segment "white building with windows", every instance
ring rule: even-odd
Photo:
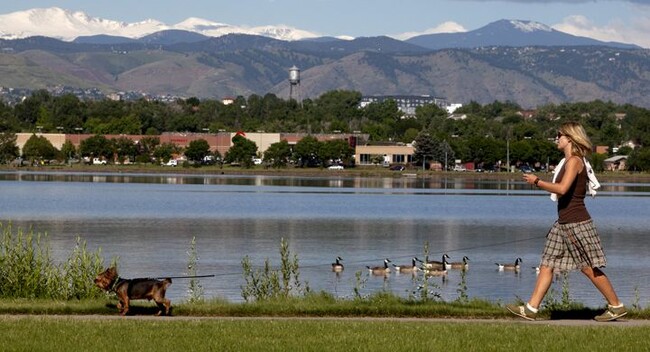
[[[410,144],[406,144],[404,145],[357,145],[355,149],[355,160],[357,165],[370,165],[377,164],[376,161],[381,159],[381,163],[384,167],[393,164],[408,164],[413,161],[414,147]]]
[[[405,117],[415,116],[415,112],[417,107],[433,104],[435,104],[441,108],[446,109],[450,105],[445,98],[435,97],[428,95],[415,96],[407,95],[387,95],[385,96],[363,96],[359,105],[362,109],[363,108],[372,103],[379,103],[390,100],[395,101],[399,110],[403,113]]]

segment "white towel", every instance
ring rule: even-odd
[[[601,187],[601,186],[595,175],[595,173],[590,163],[584,158],[583,157],[583,161],[585,165],[587,173],[588,179],[587,185],[588,187],[588,192],[592,197],[596,197],[597,191],[595,191]]]
[[[593,197],[595,197],[597,193],[597,189],[601,186],[595,175],[595,174],[591,165],[584,157],[583,160],[586,170],[588,178],[587,186],[589,194]],[[554,184],[561,168],[564,166],[565,158],[562,158],[554,170],[554,174],[552,180]],[[550,197],[552,201],[557,201],[557,194],[551,193]]]
[[[561,169],[564,166],[566,159],[564,158],[563,157],[555,168],[553,172],[552,184],[553,183],[555,183],[557,177]],[[556,201],[559,199],[558,198],[556,193],[552,193],[551,192],[550,197],[552,201]]]

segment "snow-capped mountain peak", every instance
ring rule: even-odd
[[[276,39],[292,41],[307,38],[316,37],[317,34],[283,25],[250,27],[240,27],[211,21],[199,18],[191,17],[173,26],[173,29],[177,29],[195,32],[208,36],[217,37],[229,34],[235,33],[266,36]]]
[[[253,32],[257,33],[257,34],[273,38],[291,41],[304,39],[318,37],[319,35],[306,31],[297,29],[289,26],[281,25],[276,26],[261,26],[252,28]]]
[[[147,20],[142,22],[130,24],[121,22],[91,17],[80,11],[74,12],[55,7],[50,8],[39,8],[0,15],[0,30],[3,34],[2,39],[15,39],[38,35],[48,36],[64,40],[72,40],[78,36],[101,34],[108,34],[133,37],[158,31],[168,29],[163,23],[153,20]]]
[[[551,32],[552,28],[548,26],[541,23],[532,21],[510,20],[511,25],[515,28],[523,32],[529,32],[542,31]]]
[[[132,38],[140,38],[159,31],[176,29],[190,31],[213,37],[234,33],[260,35],[283,40],[297,40],[319,36],[316,34],[286,26],[239,27],[198,18],[191,17],[175,25],[169,25],[153,19],[132,23],[128,23],[92,17],[80,11],[70,11],[55,7],[49,8],[37,8],[0,15],[0,39],[17,39],[32,36],[47,36],[67,41],[71,41],[80,36],[105,35],[118,36]]]

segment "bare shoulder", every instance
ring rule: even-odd
[[[567,160],[567,167],[574,167],[579,170],[583,168],[584,164],[582,158],[574,155]]]

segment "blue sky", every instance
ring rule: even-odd
[[[366,36],[389,35],[398,38],[404,33],[417,34],[441,32],[473,30],[500,19],[534,20],[571,34],[593,37],[602,40],[628,42],[650,48],[650,0],[509,0],[505,1],[483,0],[456,0],[452,1],[420,0],[192,0],[179,1],[158,0],[111,0],[25,0],[21,1],[1,1],[0,6],[0,15],[33,8],[58,7],[68,10],[85,12],[89,16],[132,23],[152,18],[171,25],[193,17],[239,26],[286,25],[323,35],[340,36]]]

